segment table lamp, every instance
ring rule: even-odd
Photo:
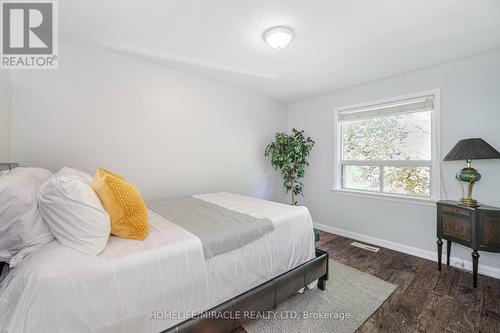
[[[446,156],[443,161],[465,160],[468,165],[456,174],[456,178],[460,181],[468,183],[467,197],[460,199],[462,205],[472,207],[478,207],[479,205],[477,201],[472,198],[472,193],[474,184],[481,179],[481,175],[475,169],[471,167],[472,160],[483,159],[496,159],[500,158],[500,153],[494,148],[482,139],[480,138],[473,138],[469,139],[460,140]]]

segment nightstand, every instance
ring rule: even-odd
[[[450,265],[450,256],[452,241],[472,249],[473,275],[473,287],[477,288],[477,275],[479,256],[478,251],[495,252],[500,253],[500,208],[488,206],[472,207],[463,206],[458,201],[439,201],[437,204],[437,223],[438,269],[441,270],[441,263],[443,239],[447,240],[447,265]]]

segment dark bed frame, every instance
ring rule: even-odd
[[[316,257],[297,267],[236,297],[203,313],[196,317],[192,318],[162,332],[163,333],[197,333],[201,332],[218,333],[229,333],[233,332],[237,329],[245,322],[249,320],[247,313],[257,314],[261,314],[275,307],[304,288],[312,282],[318,279],[318,289],[325,290],[328,277],[328,253],[322,250],[316,249]]]
[[[245,314],[262,314],[280,304],[314,281],[318,279],[318,289],[325,290],[328,277],[328,253],[321,250],[316,249],[316,256],[312,259],[254,288],[199,315],[183,322],[162,332],[163,333],[197,333],[201,332],[220,333],[230,333],[234,331],[250,318]],[[9,170],[19,166],[15,163],[0,163],[0,171]],[[5,263],[0,262],[0,273]]]

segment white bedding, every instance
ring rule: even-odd
[[[175,311],[179,314],[203,311],[232,298],[314,257],[314,240],[310,215],[306,207],[294,207],[227,193],[216,193],[194,196],[200,199],[208,201],[242,213],[271,219],[276,229],[261,238],[241,248],[205,260],[201,243],[197,237],[150,210],[150,236],[144,241],[134,241],[111,237],[105,251],[94,258],[65,247],[54,241],[25,259],[0,284],[0,332],[158,332],[181,322],[183,318],[160,319]]]

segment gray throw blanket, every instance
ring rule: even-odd
[[[147,204],[149,208],[173,223],[178,225],[197,236],[201,241],[203,247],[204,255],[206,259],[241,247],[261,237],[275,228],[270,219],[257,218],[228,209],[202,200],[191,197],[183,197],[181,198],[149,201]]]

